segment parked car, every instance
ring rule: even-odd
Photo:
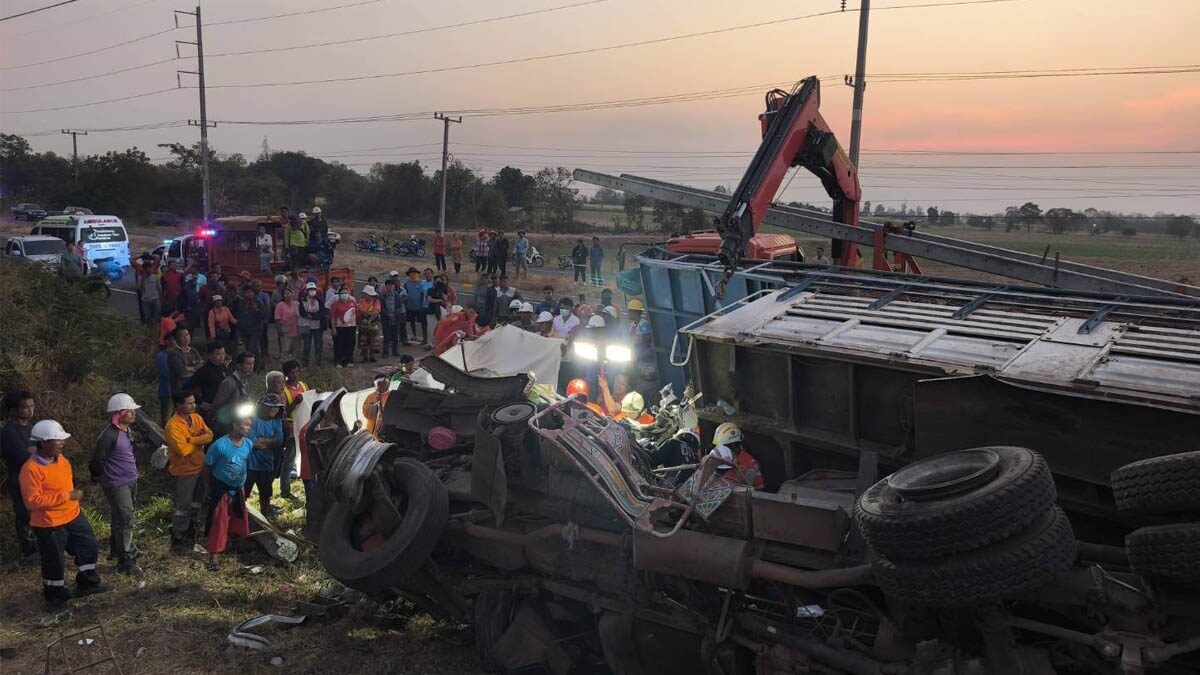
[[[154,226],[174,227],[178,225],[183,221],[180,217],[172,213],[166,212],[151,212],[150,214],[153,227]]]
[[[35,221],[47,217],[47,211],[35,203],[18,203],[10,209],[11,216],[14,221],[19,220]]]
[[[40,263],[53,267],[58,267],[61,263],[62,254],[66,252],[66,244],[62,239],[52,236],[36,235],[12,236],[4,244],[4,256],[8,258]]]
[[[67,206],[60,210],[51,210],[47,211],[46,216],[77,215],[94,215],[94,212],[89,208],[77,206]]]

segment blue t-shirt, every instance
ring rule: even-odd
[[[428,308],[429,304],[429,294],[432,289],[434,285],[431,281],[422,279],[421,283],[424,296],[423,304],[423,308]]]
[[[252,421],[249,433],[247,438],[253,445],[259,438],[276,437],[281,449],[284,442],[284,433],[282,419],[278,418],[270,419],[263,419],[256,416]],[[274,471],[275,449],[271,448],[266,449],[252,448],[249,454],[248,469],[252,471]]]
[[[205,458],[205,464],[211,468],[214,477],[226,485],[236,488],[245,485],[248,455],[253,444],[249,438],[243,438],[240,445],[235,445],[228,436],[223,436],[208,447]]]
[[[158,395],[160,398],[172,396],[171,385],[171,375],[168,362],[168,354],[167,350],[161,350],[155,357],[154,362],[159,374],[158,387]]]

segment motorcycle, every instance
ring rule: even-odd
[[[425,257],[425,240],[416,237],[412,237],[406,242],[398,242],[393,246],[393,254],[404,257],[416,257],[421,258]]]
[[[558,256],[557,261],[558,265],[561,270],[569,270],[573,268],[574,264],[572,257],[569,254],[566,254]]]
[[[545,263],[543,256],[540,253],[534,246],[530,246],[525,255],[525,260],[527,265],[532,267],[539,268],[543,267]],[[519,254],[514,253],[514,262],[515,262]]]
[[[389,252],[389,243],[386,237],[381,240],[376,239],[373,235],[368,239],[360,238],[356,239],[355,243],[356,251],[374,253],[384,253]]]

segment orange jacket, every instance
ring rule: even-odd
[[[748,484],[757,489],[761,489],[764,485],[764,481],[758,461],[749,453],[743,449],[739,451],[735,458],[737,470],[727,469],[721,473],[725,478],[735,483]]]
[[[199,474],[203,468],[205,456],[205,446],[213,441],[214,435],[199,414],[192,413],[186,419],[178,415],[172,415],[164,430],[165,431],[169,462],[168,469],[170,476],[190,476]]]
[[[64,457],[60,456],[54,463],[44,465],[34,456],[24,463],[19,476],[19,483],[26,506],[30,513],[30,526],[35,527],[50,528],[67,524],[76,518],[80,512],[79,503],[68,496],[74,489],[71,463]]]
[[[364,427],[370,434],[375,435],[377,431],[382,425],[382,415],[389,394],[385,392],[382,396],[376,391],[372,391],[364,400],[362,406],[362,412],[364,419]]]

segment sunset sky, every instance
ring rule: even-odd
[[[844,145],[848,147],[851,93],[840,78],[853,71],[859,14],[837,12],[841,0],[515,0],[506,2],[379,0],[217,0],[203,3],[212,144],[218,152],[258,155],[265,137],[273,150],[301,150],[365,170],[374,162],[418,159],[432,169],[440,153],[441,125],[431,119],[294,126],[228,124],[342,118],[447,110],[503,109],[622,100],[711,91],[727,92],[670,104],[522,115],[472,116],[451,130],[453,156],[488,175],[506,163],[532,170],[549,164],[635,174],[708,187],[736,183],[759,140],[757,117],[765,90],[812,75],[822,76],[822,110]],[[864,198],[875,203],[933,206],[984,213],[1029,199],[1047,207],[1200,213],[1200,0],[1014,0],[950,6],[943,0],[875,0],[869,31],[868,77],[861,168]],[[44,112],[13,112],[81,104],[176,87],[176,69],[193,70],[195,59],[170,61],[97,79],[26,89],[175,58],[174,40],[194,40],[190,27],[175,31],[171,10],[194,7],[166,0],[80,0],[64,7],[0,23],[0,130],[30,135],[35,148],[69,154],[71,143],[59,128],[99,129],[198,119],[197,90],[173,90],[129,100]],[[888,82],[885,74],[1149,67],[1184,67],[1192,72],[1166,74]],[[487,63],[664,38],[828,12],[832,14],[645,45],[500,65],[335,83],[229,87],[395,73]],[[156,159],[166,155],[155,144],[196,141],[196,127],[97,133],[79,139],[87,153],[137,146]],[[557,11],[467,26],[325,47],[220,57],[222,53],[290,47],[421,29],[552,8]],[[783,198],[827,202],[812,176],[796,176]],[[87,56],[24,68],[19,66],[98,49],[158,32],[163,34]],[[51,3],[47,0],[0,0],[4,16]],[[882,154],[894,151],[979,152],[1049,152],[1040,155]],[[247,22],[220,23],[339,6],[337,10]]]

